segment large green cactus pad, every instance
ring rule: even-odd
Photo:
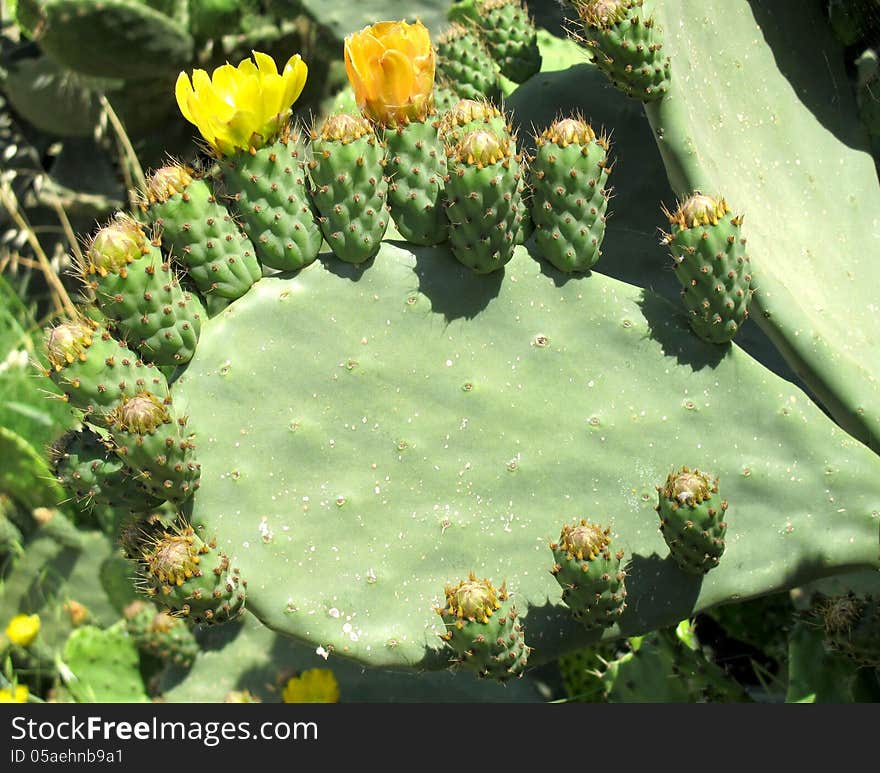
[[[191,36],[179,23],[142,3],[128,0],[46,0],[41,5],[41,25],[36,36],[44,50],[60,63],[82,74],[118,78],[149,78],[161,73],[171,74],[188,65],[192,58],[194,44]]]
[[[445,247],[408,251],[387,243],[366,270],[325,257],[291,278],[264,279],[206,326],[196,355],[175,388],[175,403],[197,429],[203,487],[195,494],[192,516],[230,557],[248,583],[248,608],[269,627],[374,665],[442,665],[442,622],[434,610],[446,584],[475,573],[509,585],[536,663],[583,644],[589,638],[562,603],[549,544],[564,523],[585,516],[608,524],[628,563],[628,608],[608,636],[637,633],[674,623],[707,606],[795,585],[814,577],[877,565],[880,512],[880,460],[830,422],[795,386],[764,369],[735,346],[724,350],[694,338],[678,308],[649,293],[600,275],[566,279],[519,248],[510,264],[492,276],[477,276],[457,264]],[[699,465],[719,476],[729,503],[728,548],[719,567],[704,578],[688,578],[674,566],[657,527],[655,487],[679,464]]]
[[[876,288],[880,279],[880,188],[866,132],[860,124],[855,99],[848,85],[843,51],[832,35],[819,4],[793,4],[780,0],[757,3],[746,0],[685,0],[674,3],[653,3],[657,20],[665,29],[665,50],[672,59],[673,80],[668,97],[647,107],[672,184],[680,196],[694,189],[723,194],[733,209],[746,212],[745,225],[756,289],[751,313],[800,376],[842,426],[880,451],[880,373],[877,344],[880,333]]]

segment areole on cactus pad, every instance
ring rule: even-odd
[[[136,358],[123,378],[106,379],[98,357],[115,346],[88,322],[49,335],[55,376],[136,473],[169,488],[180,502],[177,522],[137,519],[126,526],[127,549],[139,565],[142,586],[158,603],[191,620],[216,622],[238,616],[244,606],[273,630],[372,665],[443,667],[452,662],[501,679],[593,640],[649,631],[723,602],[763,594],[832,573],[877,566],[880,460],[838,428],[799,390],[733,345],[723,347],[696,339],[677,308],[650,292],[586,270],[595,262],[605,223],[607,142],[580,117],[564,118],[544,138],[541,172],[552,181],[539,206],[555,208],[554,191],[568,208],[557,220],[535,218],[541,232],[565,234],[575,245],[548,261],[539,245],[522,246],[529,198],[517,144],[502,115],[468,106],[458,112],[476,125],[436,117],[423,90],[421,34],[386,26],[400,37],[357,40],[351,57],[363,79],[365,118],[331,122],[311,143],[268,115],[269,131],[220,130],[206,117],[216,136],[247,140],[247,147],[218,148],[220,174],[258,259],[290,272],[261,278],[202,327],[195,354],[173,383],[170,396],[146,384]],[[658,486],[683,467],[713,470],[730,504],[723,547],[708,573],[687,573],[670,555],[654,511]],[[334,244],[345,215],[319,193],[337,183],[355,205],[381,212],[380,179],[349,193],[342,169],[378,164],[383,141],[391,213],[407,241],[383,241],[365,225]],[[363,75],[390,50],[397,91]],[[594,558],[599,587],[572,594],[571,572],[590,573]],[[602,524],[595,554],[586,548],[572,524]],[[325,235],[340,257],[320,251],[321,233],[312,205],[321,210]],[[571,223],[580,213],[592,217],[585,233]],[[583,180],[583,196],[568,188],[569,180]],[[209,202],[222,204],[206,176]]]

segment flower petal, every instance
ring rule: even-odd
[[[277,75],[278,73],[277,66],[274,59],[267,54],[257,51],[252,51],[252,55],[256,63],[260,73],[263,77],[270,75]]]
[[[189,99],[194,93],[194,91],[189,76],[184,72],[180,72],[175,85],[175,95],[178,106],[184,118],[189,122],[195,124],[196,122],[190,109],[188,103]]]

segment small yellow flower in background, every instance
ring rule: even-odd
[[[409,25],[403,20],[376,23],[346,37],[344,43],[344,56],[347,75],[355,93],[358,105],[366,117],[383,126],[395,126],[413,121],[424,121],[433,106],[433,93],[435,69],[435,56],[428,29],[420,22]]]
[[[28,688],[24,685],[17,685],[14,689],[8,688],[0,688],[0,703],[26,703],[29,695]]]
[[[193,70],[192,79],[182,71],[178,77],[175,90],[177,102],[184,118],[195,125],[203,137],[219,155],[230,155],[253,148],[258,149],[275,140],[287,122],[291,107],[300,95],[306,82],[308,69],[298,53],[291,56],[280,75],[273,57],[254,50],[252,59],[243,59],[236,68],[227,63],[215,69],[210,77],[204,69]]]
[[[284,703],[333,703],[338,702],[340,695],[338,683],[331,669],[318,669],[305,670],[300,676],[289,679],[282,693],[282,699]]]
[[[20,614],[12,618],[5,630],[6,635],[12,643],[24,647],[26,647],[31,644],[38,634],[40,627],[40,617],[36,614],[28,615]]]

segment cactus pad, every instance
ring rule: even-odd
[[[596,638],[572,617],[548,568],[547,543],[559,535],[560,521],[588,512],[618,535],[613,545],[632,557],[627,576],[627,609],[602,635],[608,638],[651,630],[723,602],[791,587],[843,567],[877,566],[880,460],[832,424],[795,386],[768,371],[733,344],[719,360],[718,347],[699,341],[661,298],[596,273],[565,278],[518,247],[503,272],[477,277],[442,248],[407,250],[386,242],[367,270],[356,273],[328,254],[291,279],[266,277],[205,327],[195,358],[174,385],[174,402],[186,407],[204,473],[190,514],[248,580],[247,608],[273,629],[373,665],[443,665],[440,618],[431,611],[444,584],[469,573],[508,579],[534,660],[548,659]],[[671,459],[691,459],[698,442],[700,460],[720,476],[736,512],[736,534],[719,566],[696,583],[672,562],[655,522],[656,484],[669,473]],[[794,484],[791,458],[798,458]]]

